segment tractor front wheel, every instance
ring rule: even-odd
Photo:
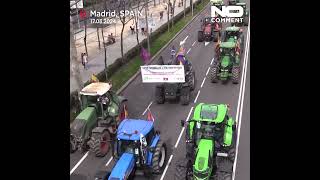
[[[90,147],[90,150],[94,153],[96,157],[104,157],[108,152],[110,148],[110,133],[106,130],[105,130],[101,133],[93,133],[89,142],[88,143]]]
[[[222,172],[218,172],[215,179],[218,180],[232,180],[232,173]]]
[[[218,32],[214,32],[213,36],[213,40],[214,42],[218,42],[219,37],[219,33]]]
[[[188,160],[186,159],[181,159],[179,160],[178,160],[176,164],[176,168],[174,178],[174,180],[191,180],[192,178],[188,176],[189,172],[188,174]]]
[[[166,157],[167,153],[166,144],[164,143],[160,140],[157,144],[154,154],[152,158],[152,172],[156,174],[160,174],[163,170],[165,165]]]
[[[181,93],[180,100],[182,105],[188,105],[190,101],[190,87],[186,86],[188,87],[184,87],[181,89]]]
[[[193,70],[191,77],[191,85],[190,89],[192,92],[195,88],[195,82],[196,84],[195,77],[195,73]]]
[[[163,104],[165,100],[164,91],[164,87],[162,86],[158,86],[157,85],[155,94],[156,102],[159,104]]]
[[[213,66],[210,70],[210,78],[212,83],[216,83],[218,79],[218,75],[217,77],[218,71],[217,73],[218,70],[216,66]]]
[[[232,70],[232,80],[233,84],[238,84],[239,82],[239,72],[240,68],[238,67],[233,67]]]

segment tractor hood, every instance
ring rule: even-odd
[[[212,140],[205,139],[201,139],[199,142],[198,149],[195,161],[193,168],[194,172],[194,176],[197,178],[204,179],[209,176],[211,172],[210,173],[211,169],[210,166],[212,166],[213,165],[209,163],[210,156],[211,157],[213,156],[214,146],[213,146],[214,144]]]
[[[223,56],[222,61],[221,59],[221,64],[222,68],[227,68],[230,64],[230,57],[228,56]]]
[[[123,153],[119,160],[118,160],[116,164],[113,168],[111,173],[108,179],[109,180],[124,180],[128,179],[128,178],[132,171],[134,167],[135,163],[135,159],[133,154],[125,153]]]
[[[211,24],[209,24],[205,26],[204,33],[206,34],[210,34],[211,32]]]
[[[71,133],[78,137],[80,137],[81,134],[85,134],[84,133],[83,131],[86,129],[85,127],[92,116],[96,115],[96,111],[94,107],[87,107],[78,115],[72,123],[70,127],[70,129]]]

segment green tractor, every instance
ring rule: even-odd
[[[223,0],[210,0],[210,2],[211,6],[215,6],[219,8],[220,9],[222,8],[220,7],[224,5],[224,4]]]
[[[221,38],[221,42],[233,42],[237,43],[237,46],[238,44],[241,51],[240,53],[242,53],[244,48],[244,40],[243,29],[239,27],[234,26],[230,26],[226,28],[225,31],[222,32]]]
[[[231,180],[233,170],[232,167],[235,156],[235,145],[236,133],[233,133],[236,129],[235,121],[228,115],[228,105],[224,104],[207,104],[201,103],[196,106],[193,118],[189,121],[187,121],[186,132],[186,158],[177,161],[174,180]],[[182,120],[180,125],[185,126],[185,122]]]
[[[237,5],[235,4],[240,3],[240,0],[229,0],[228,3],[228,5]]]
[[[243,8],[244,14],[242,18],[243,18],[242,22],[232,23],[230,24],[233,26],[240,26],[238,27],[243,26],[248,26],[249,18],[249,12],[246,6],[246,3],[242,2],[244,3],[240,2],[242,3],[236,3],[237,6],[241,6]]]
[[[83,152],[89,150],[94,153],[96,157],[101,157],[105,156],[108,152],[110,148],[110,143],[115,136],[117,127],[121,120],[127,116],[127,112],[126,108],[125,101],[128,101],[124,97],[116,95],[113,91],[110,90],[111,86],[109,83],[95,82],[97,83],[92,83],[83,88],[80,92],[81,112],[70,125],[70,153],[73,153],[77,150],[81,150]]]
[[[235,42],[221,42],[220,45],[218,52],[220,54],[216,56],[218,60],[214,61],[213,65],[210,70],[210,78],[212,83],[216,83],[219,79],[225,83],[229,78],[230,76],[234,84],[238,84],[239,82],[240,66],[240,56],[236,51],[237,46]]]

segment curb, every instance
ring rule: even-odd
[[[190,25],[192,21],[202,13],[210,3],[208,3],[201,11],[196,14],[198,15],[196,15],[191,19],[189,23],[188,23],[177,33],[176,34],[172,39],[167,42],[167,44],[166,44],[154,55],[153,56],[149,62],[144,65],[148,65],[154,61],[156,56],[157,56],[161,53],[162,53],[163,50],[168,47],[171,42],[189,25]],[[133,82],[134,79],[139,75],[141,70],[139,69],[123,86],[115,93],[119,94],[132,82]],[[183,14],[183,11],[182,12]]]

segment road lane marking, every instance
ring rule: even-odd
[[[202,88],[204,83],[206,79],[206,76],[203,80],[202,85],[201,83],[201,88]]]
[[[105,166],[108,166],[111,162],[113,158],[114,157],[111,157],[108,162],[107,162]]]
[[[70,172],[70,176],[75,170],[82,162],[88,155],[89,151],[79,160],[79,161],[73,168]]]
[[[188,36],[182,41],[180,41],[180,46],[182,46],[185,42],[188,37]]]
[[[151,101],[145,110],[142,114],[143,116],[145,114],[148,109],[149,109],[153,102]]]
[[[205,46],[206,46],[211,42],[205,42]]]
[[[210,65],[212,65],[212,64],[214,60],[214,57],[211,61]]]
[[[241,82],[240,93],[242,90],[241,102],[241,104],[239,104],[240,99],[240,95],[239,97],[238,106],[241,105],[241,109],[240,110],[238,127],[237,132],[237,139],[236,146],[235,161],[233,167],[233,173],[232,180],[236,179],[235,178],[235,175],[236,169],[238,152],[240,136],[240,132],[242,118],[243,104],[245,91],[246,81],[247,64],[248,60],[249,47],[250,41],[249,43],[250,33],[250,19],[249,17],[248,30],[247,28],[246,48],[244,60],[244,64],[242,76]],[[238,114],[238,110],[237,108],[237,113],[236,120],[237,122]],[[242,87],[243,88],[243,92],[242,89]]]
[[[206,77],[208,75],[210,68],[209,66],[208,69],[206,73]]]
[[[187,54],[190,52],[191,48],[187,51]]]
[[[174,147],[175,148],[177,148],[178,145],[183,133],[185,129],[185,127],[183,127],[178,138]],[[185,121],[185,122],[188,121],[189,118],[193,109],[193,108],[192,106],[187,117]]]
[[[168,169],[169,164],[170,164],[173,157],[173,155],[171,155],[167,164],[161,177],[160,180],[163,180],[166,173]]]
[[[200,93],[200,91],[199,89],[196,97],[194,101],[195,104],[197,100]]]
[[[192,48],[196,42],[195,40],[192,45]]]

